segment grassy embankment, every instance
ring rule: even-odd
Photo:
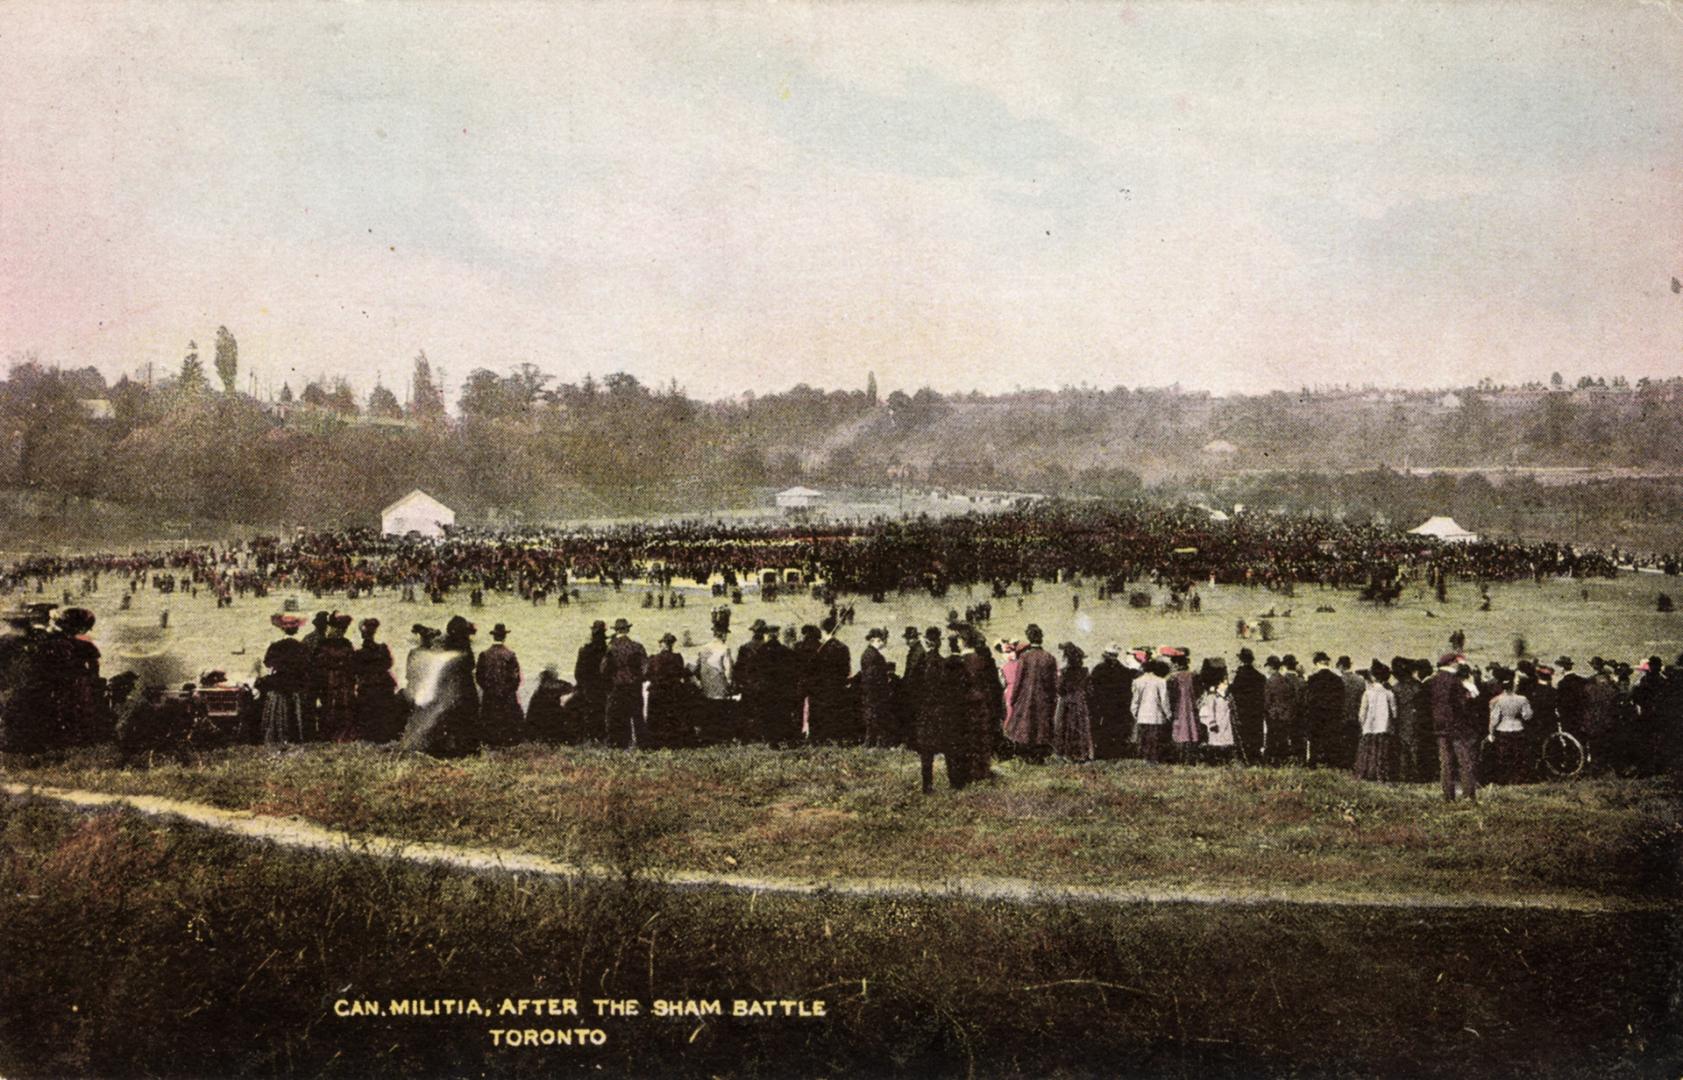
[[[13,1077],[80,1075],[621,1075],[758,1076],[816,1075],[1673,1077],[1678,1070],[1676,914],[1421,912],[1311,907],[1061,906],[669,892],[637,876],[568,885],[504,875],[469,875],[356,856],[291,852],[112,811],[82,816],[44,802],[0,800],[0,1073]],[[491,1030],[597,1027],[606,1044],[590,1048],[496,1048]],[[411,997],[483,1000],[493,1016],[420,1020],[389,1015],[389,1000]],[[825,1019],[731,1019],[733,998],[824,1000]],[[502,998],[579,998],[582,1020],[519,1020],[495,1016]],[[725,1017],[653,1018],[653,999],[722,999]],[[643,1017],[595,1019],[591,998],[638,999]],[[333,1009],[339,999],[380,1001],[383,1015],[341,1019]]]
[[[279,753],[253,747],[218,751],[184,763],[157,761],[149,768],[119,768],[113,750],[85,751],[55,760],[9,760],[0,780],[161,796],[274,815],[296,815],[325,826],[404,839],[491,846],[603,864],[617,861],[625,822],[635,823],[647,864],[662,869],[817,879],[904,878],[936,883],[996,875],[1046,884],[1189,888],[1242,896],[1265,892],[1324,898],[1589,896],[1665,902],[1676,899],[1683,821],[1673,787],[1664,781],[1598,780],[1491,790],[1477,806],[1442,804],[1433,785],[1377,785],[1332,770],[1152,767],[1137,762],[1035,767],[1005,761],[995,782],[925,798],[917,791],[916,758],[907,752],[828,748],[782,753],[755,747],[631,754],[598,748],[522,747],[448,763],[368,746],[321,746]]]

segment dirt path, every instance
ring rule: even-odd
[[[826,879],[773,878],[666,869],[659,876],[671,887],[726,889],[765,894],[882,897],[936,896],[1021,903],[1181,904],[1255,906],[1283,904],[1377,909],[1517,909],[1577,912],[1618,912],[1678,909],[1683,903],[1579,893],[1542,893],[1519,897],[1483,893],[1346,896],[1293,887],[1247,890],[1212,890],[1141,883],[1112,886],[1058,885],[1005,877],[953,878],[926,881],[864,878]],[[445,865],[475,872],[500,872],[562,878],[603,878],[616,876],[611,868],[567,863],[532,854],[472,846],[407,840],[330,829],[293,817],[275,817],[152,796],[107,793],[4,782],[0,788],[7,796],[51,799],[83,809],[123,806],[149,816],[171,817],[216,830],[285,847]]]

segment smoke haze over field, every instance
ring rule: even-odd
[[[1683,357],[1683,299],[1668,287],[1683,265],[1683,22],[1665,6],[1633,4],[911,6],[159,4],[107,7],[11,3],[0,39],[0,354],[35,349],[47,364],[174,373],[190,337],[206,349],[219,323],[239,335],[242,390],[344,373],[363,394],[379,378],[402,394],[417,349],[448,371],[450,401],[468,370],[532,361],[562,381],[618,369],[707,398],[812,383],[953,390],[1088,383],[1259,390],[1345,382],[1464,384],[1485,375],[1512,382],[1591,372],[1673,375]]]

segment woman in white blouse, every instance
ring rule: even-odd
[[[1376,658],[1364,674],[1369,681],[1359,705],[1360,733],[1354,770],[1355,778],[1377,781],[1390,781],[1396,778],[1396,747],[1397,707],[1394,693],[1388,684],[1391,674],[1389,667]]]

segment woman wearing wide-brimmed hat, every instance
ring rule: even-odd
[[[313,734],[307,730],[305,699],[311,687],[311,653],[296,634],[305,622],[300,616],[290,613],[280,613],[271,617],[271,623],[284,635],[267,647],[263,662],[269,673],[257,680],[256,687],[261,694],[261,732],[264,744],[276,746],[307,741]]]

